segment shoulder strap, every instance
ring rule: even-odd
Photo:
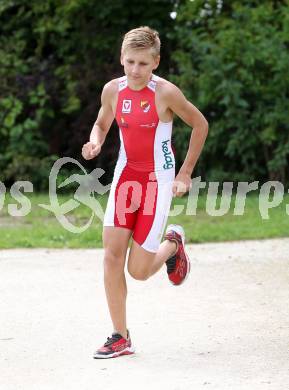
[[[147,86],[148,88],[154,92],[155,92],[156,88],[156,87],[158,76],[157,76],[153,74],[152,75],[151,80],[149,82]]]
[[[120,77],[118,80],[118,90],[121,91],[127,87],[127,76],[122,76],[124,77]]]

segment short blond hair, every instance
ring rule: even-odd
[[[154,30],[147,26],[142,26],[131,30],[127,32],[124,36],[121,49],[121,54],[127,49],[152,49],[152,56],[157,57],[160,53],[160,48],[161,44],[158,31]]]

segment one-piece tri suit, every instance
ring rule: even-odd
[[[120,148],[104,219],[104,226],[111,226],[127,228],[133,231],[133,239],[146,250],[152,252],[157,252],[167,220],[172,198],[172,186],[175,176],[175,160],[171,145],[172,122],[161,122],[158,116],[155,101],[155,94],[158,77],[153,74],[146,87],[138,91],[129,88],[126,75],[118,79],[118,98],[116,112],[116,120],[119,127]]]

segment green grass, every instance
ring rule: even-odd
[[[244,215],[239,216],[234,214],[235,197],[232,197],[231,206],[229,212],[223,216],[210,216],[206,211],[206,196],[200,197],[198,206],[196,216],[189,216],[184,213],[176,217],[170,218],[170,222],[183,225],[186,231],[186,237],[189,242],[210,242],[227,241],[249,239],[260,239],[282,237],[289,237],[289,216],[286,212],[286,204],[289,204],[289,197],[287,194],[279,206],[268,210],[269,219],[263,219],[259,210],[259,200],[258,196],[248,196],[245,205]],[[186,199],[179,199],[174,202],[182,205],[186,203]]]
[[[259,199],[257,195],[247,196],[244,215],[240,216],[233,215],[235,197],[232,198],[230,211],[223,216],[217,217],[209,215],[206,210],[206,194],[199,197],[196,215],[186,215],[184,211],[176,217],[169,217],[168,223],[177,223],[183,225],[186,232],[187,241],[193,243],[224,241],[250,239],[259,239],[289,236],[289,216],[286,212],[286,204],[289,204],[289,196],[285,195],[282,203],[278,206],[269,210],[269,219],[262,219],[259,209]],[[23,217],[11,217],[8,212],[8,204],[18,203],[7,194],[3,207],[0,211],[0,248],[33,248],[37,247],[58,248],[88,248],[101,247],[102,223],[95,216],[90,227],[82,233],[76,234],[69,232],[62,226],[51,212],[40,207],[39,204],[49,204],[48,195],[40,194],[25,194],[31,203],[31,210],[29,214]],[[76,226],[81,227],[88,221],[92,211],[85,205],[81,205],[68,214],[69,220]],[[172,206],[179,205],[184,205],[186,211],[187,197],[174,199]],[[73,197],[68,195],[62,195],[58,200],[62,204]],[[97,198],[104,208],[107,201],[107,196]]]

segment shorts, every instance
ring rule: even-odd
[[[175,176],[174,169],[167,170],[156,172],[145,172],[136,170],[127,165],[122,168],[117,165],[111,187],[105,214],[104,219],[104,226],[111,226],[127,228],[133,231],[133,239],[142,247],[146,250],[154,253],[158,250],[166,224],[172,199],[172,187]]]

